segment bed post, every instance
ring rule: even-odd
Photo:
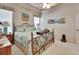
[[[31,51],[32,49],[32,54],[34,54],[34,42],[33,37],[33,33],[31,31],[31,49],[32,47]]]
[[[54,35],[54,29],[52,29],[53,36],[52,40],[53,38],[53,44],[54,42],[54,38],[55,40]]]

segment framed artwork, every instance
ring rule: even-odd
[[[29,14],[23,13],[21,13],[22,21],[23,21],[26,22],[24,21],[28,22],[29,20]]]
[[[54,18],[52,19],[48,19],[48,24],[65,24],[65,18]]]

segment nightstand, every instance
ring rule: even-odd
[[[6,35],[6,36],[11,43],[14,44],[13,34],[10,34]]]

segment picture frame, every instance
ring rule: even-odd
[[[23,12],[22,14],[21,12],[22,21],[27,22],[29,21],[29,14]]]
[[[62,18],[58,18],[48,19],[48,24],[65,24],[65,18],[64,17]]]

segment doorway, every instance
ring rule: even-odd
[[[79,15],[76,15],[76,20],[75,25],[76,37],[76,43],[79,44]]]

